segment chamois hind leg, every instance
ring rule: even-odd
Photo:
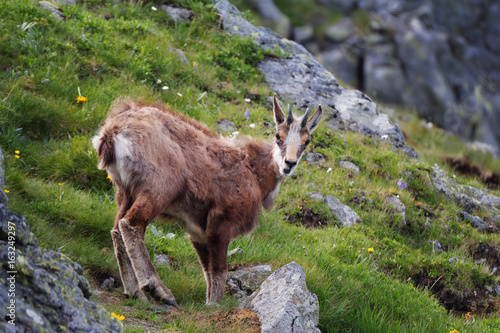
[[[209,262],[209,278],[210,282],[209,293],[207,299],[207,304],[217,303],[218,305],[222,301],[223,291],[225,286],[227,275],[227,252],[230,241],[230,239],[220,235],[218,236],[208,238]]]
[[[198,256],[198,258],[202,267],[206,282],[206,299],[207,305],[211,292],[211,276],[209,273],[209,253],[208,249],[207,244],[200,243],[198,242],[192,241],[192,244],[196,251]]]
[[[118,188],[116,198],[119,205],[119,210],[115,220],[115,224],[111,232],[111,236],[113,241],[115,253],[119,267],[122,283],[124,287],[124,293],[130,297],[136,298],[146,302],[148,301],[143,291],[139,287],[135,273],[130,260],[126,251],[125,245],[120,233],[118,223],[121,218],[123,218],[128,207],[127,203],[121,192]]]
[[[147,290],[152,292],[153,296],[161,300],[165,304],[177,306],[174,296],[168,288],[163,283],[159,277],[149,257],[144,241],[144,235],[146,228],[150,221],[160,213],[157,209],[161,209],[161,205],[155,205],[153,200],[148,196],[140,196],[132,205],[123,218],[119,222],[119,229],[136,276],[139,287],[143,290]]]

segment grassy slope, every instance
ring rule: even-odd
[[[192,23],[174,23],[153,3],[112,5],[103,1],[89,1],[82,5],[63,7],[68,20],[60,22],[35,6],[32,0],[0,1],[0,144],[5,156],[7,181],[4,189],[9,190],[10,208],[27,216],[42,246],[63,251],[84,266],[89,278],[118,274],[109,233],[114,217],[113,189],[104,172],[97,170],[95,152],[91,150],[90,140],[114,99],[119,96],[130,96],[150,101],[161,101],[215,128],[217,120],[227,118],[234,122],[241,133],[259,137],[271,137],[273,132],[262,125],[264,121],[272,121],[272,113],[265,99],[272,94],[253,65],[265,55],[247,41],[228,36],[217,29],[217,17],[207,2],[175,1],[195,10]],[[259,227],[252,235],[234,240],[230,248],[241,247],[245,252],[228,260],[231,267],[259,263],[270,263],[276,268],[294,260],[306,269],[308,287],[318,296],[320,303],[320,329],[325,332],[448,332],[455,328],[461,332],[487,332],[498,326],[498,313],[489,314],[487,318],[476,315],[474,324],[460,313],[449,314],[430,293],[437,283],[456,295],[479,290],[497,280],[484,265],[476,265],[470,255],[471,247],[479,241],[498,246],[498,235],[480,233],[457,217],[459,207],[429,189],[425,162],[410,161],[393,151],[390,146],[352,133],[343,133],[345,139],[321,125],[313,137],[312,151],[323,153],[328,158],[324,164],[312,166],[303,163],[295,175],[284,183],[274,211],[262,214]],[[140,318],[160,328],[193,332],[240,330],[234,326],[222,328],[209,319],[199,320],[203,315],[231,311],[236,301],[227,296],[220,310],[204,309],[205,282],[194,252],[177,224],[154,223],[163,234],[174,233],[174,239],[166,240],[148,230],[146,243],[150,249],[168,254],[172,261],[172,269],[159,269],[160,276],[174,292],[182,309],[167,317],[155,314],[148,307],[117,297],[105,304],[114,312],[127,313],[126,326],[134,331]],[[306,194],[309,190],[337,196],[345,204],[355,197],[368,196],[374,203],[358,206],[350,203],[365,223],[349,229],[341,229],[323,204],[310,201]],[[440,162],[435,153],[446,153],[446,148],[432,148],[444,141],[444,133],[419,126],[416,121],[403,125],[427,163]],[[396,193],[407,207],[407,226],[402,226],[392,214],[385,199]],[[306,212],[319,217],[328,226],[311,230],[285,221],[291,216],[300,221]],[[338,160],[350,160],[362,169],[358,176],[336,166]],[[438,240],[447,251],[436,255],[428,240]],[[423,276],[433,283],[417,289],[412,282]],[[490,157],[477,156],[476,160],[491,166],[499,163]],[[257,127],[253,130],[243,115],[248,108]],[[190,63],[184,65],[174,49],[182,49]],[[458,177],[459,181],[483,188],[477,180]],[[89,101],[77,105],[78,88]],[[425,226],[427,210],[435,215],[430,226]],[[401,191],[396,183],[401,178],[409,187]],[[481,302],[477,313],[492,312]],[[453,153],[464,148],[458,142]],[[455,257],[460,261],[450,264],[448,260]]]

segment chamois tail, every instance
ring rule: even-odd
[[[116,162],[114,138],[110,134],[105,132],[101,132],[100,135],[96,136],[92,139],[93,146],[96,150],[98,154],[98,168],[102,170],[110,166]]]

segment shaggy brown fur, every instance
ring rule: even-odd
[[[98,136],[92,140],[99,157],[99,168],[107,170],[116,186],[116,198],[119,208],[114,227],[111,232],[125,292],[129,296],[147,300],[143,290],[151,291],[155,297],[168,304],[176,305],[174,297],[169,289],[162,283],[149,258],[144,242],[145,228],[158,215],[174,217],[183,222],[201,263],[207,283],[207,303],[220,302],[226,279],[227,267],[226,255],[230,240],[240,235],[251,232],[256,226],[261,207],[271,208],[282,180],[293,171],[322,115],[321,106],[309,120],[307,111],[305,117],[295,120],[290,110],[286,121],[275,97],[274,112],[277,125],[277,143],[259,142],[253,140],[233,141],[223,138],[203,125],[187,117],[160,106],[154,106],[128,100],[118,100],[114,105]]]

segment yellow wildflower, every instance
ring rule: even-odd
[[[62,183],[58,183],[59,186],[62,186]]]
[[[453,330],[448,333],[460,333],[456,330]]]
[[[368,248],[368,251],[369,253],[373,253],[374,249],[372,248]]]
[[[111,179],[111,177],[108,173],[107,178],[107,179]]]
[[[15,158],[18,159],[21,157],[19,155],[15,155]]]
[[[17,155],[21,153],[20,152],[19,150],[15,150],[15,154]]]
[[[122,315],[119,315],[113,312],[111,314],[115,317],[120,320],[124,320],[126,318]]]
[[[11,191],[7,190],[4,190],[5,193],[9,193]]]
[[[78,96],[77,99],[77,103],[84,103],[89,99],[83,96]]]

